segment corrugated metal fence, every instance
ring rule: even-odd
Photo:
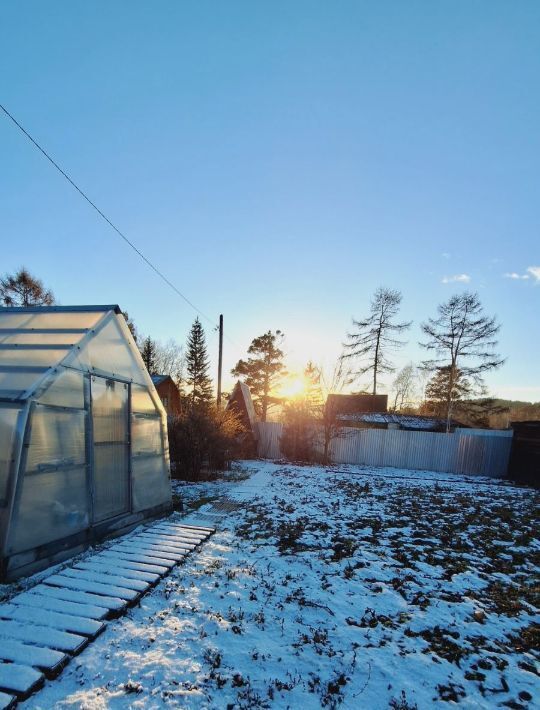
[[[457,432],[452,434],[414,431],[371,429],[361,429],[345,427],[341,431],[341,435],[333,440],[331,446],[332,463],[344,463],[374,466],[387,466],[406,469],[435,471],[487,476],[500,478],[506,476],[512,440],[510,436],[483,435]],[[259,456],[273,459],[281,457],[280,442],[283,425],[278,422],[258,423],[259,438],[258,451]]]

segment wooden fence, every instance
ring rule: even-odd
[[[382,467],[386,466],[414,470],[423,470],[486,476],[501,478],[506,476],[512,440],[511,436],[476,433],[472,435],[459,432],[451,434],[415,431],[372,429],[361,429],[344,427],[339,437],[331,442],[331,462]],[[282,457],[280,442],[283,425],[274,421],[257,424],[259,433],[258,454],[263,458],[276,459]]]

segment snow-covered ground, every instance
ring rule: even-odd
[[[176,569],[124,617],[114,622],[59,677],[26,703],[31,708],[159,708],[166,705],[193,708],[335,707],[358,708],[445,708],[457,701],[466,707],[528,708],[539,695],[539,644],[538,582],[539,578],[538,493],[483,479],[387,469],[340,467],[341,471],[248,461],[241,467],[251,476],[235,481],[176,486],[192,512],[186,520],[203,522],[217,500],[230,501],[217,533],[194,555]]]

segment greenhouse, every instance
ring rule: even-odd
[[[10,580],[60,561],[99,540],[128,530],[144,519],[157,517],[171,510],[171,499],[166,414],[119,307],[112,306],[0,308],[0,580]]]

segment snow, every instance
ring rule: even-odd
[[[1,692],[0,693],[0,710],[6,710],[11,707],[14,701],[14,697],[5,693]]]
[[[4,644],[4,639],[13,639],[31,644],[37,644],[62,651],[76,652],[87,644],[88,639],[78,635],[53,629],[49,627],[35,624],[27,624],[12,620],[0,620],[0,638]]]
[[[539,541],[533,512],[540,499],[535,492],[487,479],[430,473],[343,466],[341,470],[252,462],[243,464],[246,479],[176,486],[192,512],[179,523],[211,525],[220,519],[218,531],[140,600],[139,605],[114,622],[54,681],[27,702],[31,708],[159,708],[167,705],[194,708],[334,707],[361,708],[447,708],[450,700],[471,707],[489,708],[501,705],[526,709],[539,690],[538,610],[534,605],[533,579],[538,578]],[[212,504],[225,498],[232,511],[218,516]]]
[[[123,568],[145,571],[162,575],[166,573],[170,566],[175,564],[165,565],[160,561],[158,564],[157,561],[147,562],[148,559],[155,559],[142,555],[134,555],[110,551],[105,551],[92,559],[97,560],[111,561],[120,569],[125,569]]]
[[[16,602],[18,605],[70,614],[77,616],[100,620],[106,617],[108,613],[108,609],[91,604],[84,604],[49,598],[33,591],[24,592],[16,596]]]
[[[342,421],[362,422],[376,424],[396,424],[407,429],[430,430],[437,428],[444,424],[445,420],[429,417],[424,417],[416,415],[406,415],[382,412],[376,412],[374,413],[366,413],[344,414],[339,415],[339,419]]]
[[[23,693],[29,692],[32,687],[41,682],[43,678],[43,674],[31,668],[14,663],[4,664],[0,662],[0,687],[5,687]]]
[[[163,564],[167,563],[171,567],[173,566],[184,557],[187,551],[174,551],[170,549],[164,550],[163,547],[152,542],[130,542],[122,543],[115,546],[115,550],[130,553],[135,552],[143,557],[146,555],[153,557],[157,560],[163,560]]]
[[[136,599],[139,593],[137,591],[107,583],[96,582],[81,575],[74,577],[66,573],[71,570],[64,570],[62,574],[53,575],[47,579],[47,583],[53,585],[77,591],[82,591],[110,597],[117,597],[126,601],[131,601]]]
[[[119,574],[123,577],[129,579],[136,579],[151,584],[155,583],[160,579],[160,574],[145,572],[146,571],[135,570],[121,566],[116,563],[114,564],[108,563],[104,560],[100,561],[91,557],[91,561],[78,563],[75,568],[81,569],[106,575]]]
[[[75,616],[65,613],[60,613],[43,609],[36,609],[23,606],[21,607],[15,604],[2,604],[0,607],[0,617],[6,619],[41,624],[64,631],[77,633],[92,637],[98,634],[103,628],[103,623],[87,618]]]
[[[22,664],[34,666],[43,669],[52,669],[66,662],[67,660],[67,655],[61,652],[45,648],[41,648],[9,639],[2,639],[1,646],[1,654],[3,659]]]
[[[124,577],[117,573],[113,574],[112,572],[102,573],[75,568],[72,569],[68,568],[63,571],[63,575],[74,579],[78,581],[82,579],[91,583],[96,583],[106,585],[114,585],[122,590],[123,595],[125,589],[137,592],[143,592],[148,588],[149,584],[145,581],[131,579]]]
[[[84,591],[44,585],[40,585],[31,590],[37,594],[52,598],[69,602],[93,605],[96,603],[96,595]],[[117,611],[121,610],[126,604],[126,600],[117,597],[107,596],[100,593],[99,598],[99,603],[104,609]]]

